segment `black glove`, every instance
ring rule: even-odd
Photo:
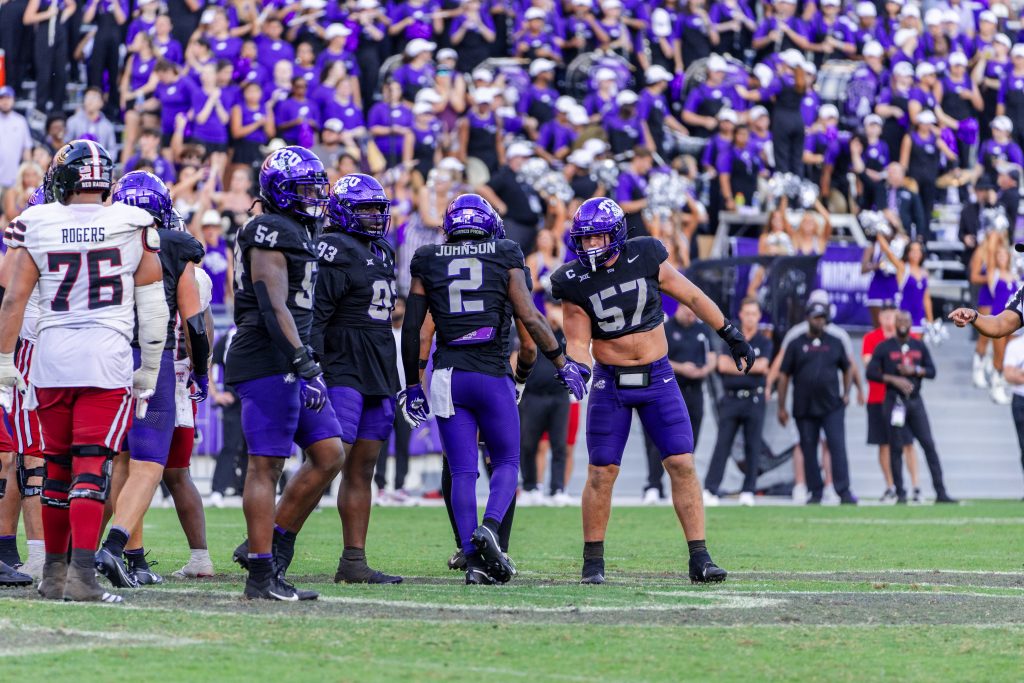
[[[729,346],[729,350],[738,370],[748,374],[754,362],[755,358],[754,352],[752,348],[739,330],[734,327],[731,323],[727,323],[717,331],[717,335]],[[744,368],[742,362],[745,358],[746,362],[746,367]]]
[[[297,348],[291,362],[295,372],[298,376],[305,380],[310,380],[322,374],[322,370],[314,355],[313,349],[309,345]]]

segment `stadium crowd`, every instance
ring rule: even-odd
[[[234,308],[235,236],[251,215],[263,158],[289,144],[310,149],[323,163],[331,183],[356,172],[377,177],[389,197],[398,295],[403,302],[413,282],[411,263],[417,248],[443,242],[442,221],[449,203],[468,192],[480,193],[502,217],[506,236],[520,245],[532,276],[534,301],[562,340],[563,311],[551,290],[551,274],[575,255],[566,228],[581,205],[591,197],[610,196],[622,207],[631,237],[652,235],[665,246],[670,264],[680,271],[709,256],[700,236],[714,234],[735,215],[759,216],[758,255],[822,255],[832,236],[835,214],[857,214],[868,241],[861,268],[872,276],[866,302],[884,338],[897,335],[893,306],[907,313],[914,330],[926,330],[936,319],[928,286],[929,244],[954,243],[980,313],[1001,312],[1020,285],[1011,246],[1017,222],[1024,143],[1024,32],[1014,3],[820,0],[800,2],[584,0],[407,0],[303,0],[295,2],[160,0],[6,0],[0,4],[0,40],[7,84],[0,87],[0,187],[4,225],[24,211],[57,150],[70,140],[96,140],[116,158],[120,173],[148,170],[168,185],[174,207],[206,250],[201,265],[211,278],[211,309],[222,316]],[[710,349],[711,334],[680,308],[669,324],[675,374],[698,435],[705,378],[720,373],[724,390],[717,417],[730,426],[705,485],[705,501],[713,505],[734,431],[758,436],[764,416],[752,420],[748,402],[771,394],[780,372],[800,397],[798,363],[765,339],[751,375],[738,375]],[[523,403],[522,502],[564,504],[580,410],[546,369],[531,376]],[[214,495],[241,490],[245,459],[235,390],[222,379],[211,386],[210,399],[222,409],[227,456],[219,460]],[[904,444],[885,435],[896,399],[875,387],[877,444],[885,449],[886,501],[906,500],[899,469]],[[1003,367],[1005,343],[978,336],[972,379],[999,403],[1011,402]],[[395,481],[385,487],[383,452],[376,472],[381,499],[403,501],[410,432],[399,430]],[[856,498],[839,484],[830,490],[835,463],[825,457],[826,481],[811,485],[811,500]],[[649,500],[663,497],[658,449],[649,441]],[[746,302],[736,323],[764,338]],[[542,436],[546,431],[552,459],[545,496]],[[800,451],[817,450],[818,425],[811,436],[801,428]],[[797,497],[807,498],[804,474],[818,468],[796,466]],[[224,330],[213,363],[222,365],[232,330]],[[843,371],[852,353],[847,339],[836,369]],[[829,304],[811,301],[810,324]],[[874,349],[865,342],[863,364],[868,365]],[[849,381],[834,398],[848,402]],[[911,497],[920,499],[915,465]]]

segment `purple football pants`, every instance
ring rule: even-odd
[[[479,456],[478,437],[486,444],[493,469],[490,481],[490,490],[484,517],[501,521],[515,496],[518,483],[520,452],[520,427],[513,380],[509,377],[498,377],[455,369],[451,381],[451,393],[455,414],[451,417],[437,419],[443,449],[452,474],[452,505],[463,551],[467,553],[476,552],[470,538],[478,524],[476,495]]]
[[[175,405],[175,387],[174,354],[172,350],[164,350],[161,359],[155,391],[148,401],[146,416],[141,419],[135,418],[127,435],[127,448],[132,460],[156,463],[165,467],[175,427],[176,410]],[[141,351],[133,347],[133,355],[136,369],[141,366]]]

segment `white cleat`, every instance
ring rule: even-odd
[[[973,355],[972,372],[972,379],[973,385],[977,388],[988,388],[989,384],[986,375],[984,358],[976,354]]]
[[[739,505],[749,507],[755,506],[755,495],[751,492],[741,492],[738,499]]]
[[[791,497],[793,502],[798,505],[805,505],[807,502],[809,494],[806,484],[798,483],[792,487]]]
[[[824,488],[821,501],[822,505],[838,505],[841,503],[841,499],[832,486],[828,486]]]
[[[220,509],[224,507],[224,499],[223,495],[219,492],[212,492],[209,498],[209,503],[211,507]]]
[[[551,506],[560,508],[563,507],[573,506],[577,504],[575,499],[564,491],[559,490],[550,497],[550,502]]]
[[[707,490],[703,490],[703,502],[705,507],[716,507],[720,505],[720,498],[716,495]]]
[[[530,491],[523,490],[520,494],[517,500],[517,507],[529,507],[544,506],[546,502],[542,493],[538,488]]]
[[[192,558],[189,562],[180,569],[173,572],[171,576],[177,579],[196,579],[209,578],[215,576],[216,572],[212,563],[209,559],[203,560]]]
[[[1012,396],[1008,390],[1006,381],[1002,374],[993,374],[992,385],[990,391],[990,397],[992,401],[999,405],[1009,405],[1012,401]]]
[[[645,489],[642,501],[643,506],[649,506],[658,505],[661,501],[661,497],[659,491],[655,488],[652,487]]]

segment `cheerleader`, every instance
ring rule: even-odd
[[[970,263],[970,283],[978,288],[977,309],[981,315],[989,315],[993,310],[993,293],[989,285],[990,271],[995,269],[996,255],[1001,247],[1007,248],[1005,231],[990,229],[986,233],[982,242],[972,255]],[[990,388],[989,377],[993,372],[994,362],[986,357],[989,338],[979,334],[976,344],[972,367],[972,381],[976,388]]]
[[[893,260],[886,257],[886,249],[895,255],[895,260],[900,260],[907,238],[900,232],[891,242],[881,234],[877,235],[875,243],[866,247],[862,258],[861,273],[872,273],[867,294],[866,304],[870,313],[873,327],[879,327],[878,318],[882,305],[886,303],[896,304],[899,291],[899,282]]]
[[[988,282],[982,287],[989,292],[991,311],[997,314],[1004,309],[1019,286],[1010,251],[1006,244],[999,244],[994,251],[993,267],[989,269]],[[993,339],[993,370],[990,393],[992,400],[998,404],[1007,405],[1012,401],[1003,372],[1003,360],[1008,337]]]

